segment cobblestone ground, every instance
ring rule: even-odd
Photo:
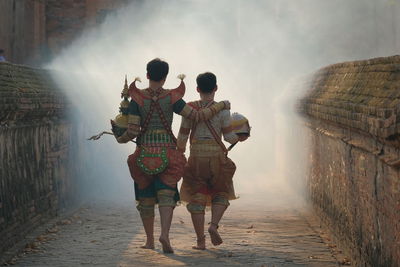
[[[29,244],[23,253],[12,261],[15,266],[156,266],[262,266],[266,267],[279,266],[316,266],[327,267],[339,265],[332,247],[321,233],[319,226],[305,208],[284,208],[268,207],[260,203],[256,205],[246,205],[240,200],[233,201],[220,225],[220,232],[224,242],[221,246],[213,247],[207,235],[207,243],[208,249],[204,251],[191,250],[195,237],[189,215],[184,207],[178,207],[175,211],[171,233],[171,241],[176,254],[162,254],[161,245],[157,242],[155,250],[145,250],[138,247],[143,244],[144,234],[138,214],[133,203],[115,204],[93,204],[79,210],[72,216],[62,219],[53,224],[49,224],[46,231],[36,237],[36,241]],[[156,220],[156,239],[160,231],[159,226],[159,219],[157,215]]]

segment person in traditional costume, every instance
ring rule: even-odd
[[[199,111],[186,104],[182,98],[185,93],[184,75],[180,75],[181,82],[177,89],[167,90],[163,88],[169,69],[168,63],[157,58],[147,63],[147,77],[149,81],[149,88],[141,90],[136,87],[137,78],[122,94],[124,99],[121,103],[120,113],[115,120],[111,121],[114,135],[119,143],[126,143],[136,138],[137,147],[135,152],[128,157],[128,164],[131,175],[134,181],[136,199],[138,203],[137,208],[140,213],[147,239],[142,248],[154,249],[154,208],[158,203],[161,225],[161,232],[159,240],[161,242],[164,253],[173,253],[169,238],[169,234],[174,208],[179,198],[177,183],[181,179],[186,161],[184,154],[176,149],[176,139],[171,129],[174,112],[195,122],[209,119],[221,110],[230,108],[230,101],[223,101],[210,106],[206,109]],[[132,98],[128,103],[128,96]]]
[[[229,205],[229,200],[236,199],[232,179],[236,169],[234,162],[227,155],[227,150],[221,139],[223,135],[224,140],[232,144],[246,140],[248,135],[236,134],[232,128],[230,110],[222,110],[209,120],[197,122],[188,118],[182,118],[181,126],[179,131],[177,143],[180,151],[184,152],[186,147],[187,140],[190,139],[190,156],[184,170],[183,182],[180,190],[181,200],[187,203],[187,209],[191,214],[193,224],[197,237],[197,245],[192,248],[204,250],[206,248],[204,231],[205,211],[206,206],[211,205],[211,222],[208,230],[213,245],[220,245],[222,240],[218,232],[218,225],[225,211]],[[200,100],[188,103],[195,109],[199,111],[203,110],[215,104],[214,97],[217,90],[216,76],[213,73],[207,72],[197,76],[197,90],[200,95]]]

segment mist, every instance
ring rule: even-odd
[[[307,149],[307,139],[303,132],[304,126],[296,113],[295,104],[307,88],[302,88],[301,81],[319,68],[332,63],[399,54],[400,37],[400,1],[352,0],[266,0],[262,1],[228,0],[156,0],[152,1],[133,1],[126,7],[108,16],[103,24],[94,29],[88,29],[45,68],[54,70],[54,77],[71,101],[74,119],[82,126],[82,146],[87,153],[82,159],[87,170],[81,174],[82,186],[88,196],[106,199],[134,200],[133,185],[126,162],[127,156],[135,151],[134,143],[119,145],[112,136],[105,136],[98,141],[87,141],[83,139],[110,128],[109,120],[117,116],[125,73],[130,84],[137,75],[144,82],[137,84],[141,88],[146,88],[147,84],[145,67],[148,61],[156,57],[166,60],[170,65],[170,72],[164,88],[174,88],[180,83],[176,76],[181,73],[187,74],[185,101],[198,100],[195,79],[199,73],[210,71],[216,74],[218,82],[217,100],[230,100],[233,112],[239,112],[248,118],[252,127],[251,137],[245,142],[237,145],[229,154],[238,167],[234,177],[236,194],[251,201],[251,195],[263,195],[267,203],[282,204],[295,203],[305,192]],[[181,117],[174,115],[173,132],[177,134]]]

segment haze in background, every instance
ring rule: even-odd
[[[125,8],[110,15],[100,27],[88,31],[66,49],[47,67],[59,71],[55,77],[74,105],[74,116],[83,126],[82,137],[88,137],[104,130],[110,130],[109,120],[117,115],[124,78],[127,73],[129,83],[138,75],[144,82],[138,86],[144,89],[147,85],[145,68],[147,62],[156,57],[164,58],[170,65],[170,71],[165,88],[175,88],[179,83],[178,74],[185,72],[187,89],[184,99],[188,101],[199,99],[195,87],[195,76],[209,70],[217,75],[219,88],[216,100],[230,99],[233,111],[244,114],[249,120],[253,129],[249,140],[236,146],[229,155],[238,166],[234,179],[237,195],[262,194],[268,203],[276,204],[297,201],[297,196],[304,194],[305,170],[307,160],[306,139],[302,133],[302,125],[295,113],[295,102],[303,93],[300,80],[323,66],[338,62],[399,54],[400,32],[396,25],[400,25],[400,1],[352,0],[266,0],[262,1],[228,0],[181,0],[149,1],[134,1]],[[100,198],[112,198],[133,199],[133,184],[126,163],[127,156],[135,151],[135,144],[120,145],[110,136],[104,136],[100,141],[91,142],[81,139],[87,153],[84,164],[89,170],[82,175],[82,185],[88,194]],[[175,116],[173,130],[177,133],[181,117]]]

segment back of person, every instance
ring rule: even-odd
[[[181,200],[188,203],[188,208],[196,206],[190,203],[193,202],[193,198],[202,199],[202,207],[194,207],[203,211],[204,206],[209,206],[214,202],[218,202],[224,205],[229,205],[228,201],[236,198],[233,188],[232,178],[236,168],[235,164],[226,156],[226,149],[222,143],[222,136],[233,143],[237,141],[232,131],[224,132],[224,129],[229,129],[231,121],[230,112],[226,110],[219,112],[212,118],[206,122],[195,123],[191,121],[182,122],[182,124],[191,127],[190,140],[190,155],[184,171],[183,182],[181,189]],[[189,103],[195,108],[201,109],[207,106],[207,103],[199,101]]]
[[[222,110],[209,120],[210,125],[212,126],[219,137],[220,140],[222,136],[222,129],[230,126],[231,120],[230,114],[229,110]],[[200,122],[196,124],[196,128],[193,134],[193,139],[196,140],[205,140],[214,139],[213,135],[207,127],[206,122]],[[191,102],[189,103],[192,107],[197,108],[202,108],[206,107],[208,103],[202,103],[202,101],[194,101],[196,102]]]
[[[232,160],[227,157],[227,150],[221,139],[223,135],[224,140],[232,144],[237,142],[240,138],[232,131],[230,111],[226,110],[219,112],[212,118],[206,121],[197,123],[191,120],[183,119],[182,120],[177,142],[179,150],[185,151],[187,140],[190,139],[190,155],[184,170],[183,181],[180,191],[182,201],[187,203],[187,209],[191,214],[197,237],[197,246],[192,247],[195,249],[205,249],[204,233],[204,215],[206,206],[212,206],[212,220],[208,230],[210,234],[212,243],[217,246],[223,242],[217,231],[219,221],[229,204],[229,200],[236,199],[232,180],[236,167]],[[200,94],[201,100],[189,103],[192,107],[198,110],[206,108],[214,102],[214,97],[217,90],[216,77],[214,74],[208,72],[199,75],[197,78],[197,90]]]
[[[198,112],[189,106],[182,98],[185,92],[184,75],[177,76],[182,81],[178,88],[170,90],[162,89],[169,71],[169,63],[157,58],[150,61],[146,67],[149,86],[145,89],[136,88],[136,80],[131,84],[123,97],[131,96],[131,100],[127,106],[121,107],[120,112],[115,121],[111,121],[113,132],[118,143],[127,143],[136,138],[136,151],[128,157],[128,164],[134,183],[136,199],[138,203],[137,208],[141,217],[146,234],[146,242],[141,248],[148,249],[154,249],[154,211],[156,202],[160,210],[161,232],[159,240],[162,245],[164,253],[174,253],[169,238],[169,231],[171,224],[173,211],[179,198],[177,183],[182,177],[186,160],[185,155],[176,149],[176,139],[171,129],[173,112],[196,121],[207,120],[224,108],[229,108],[229,102],[224,101]],[[118,118],[124,118],[125,123],[119,123]]]
[[[231,118],[229,110],[222,110],[216,114],[216,115],[206,122],[201,122],[195,123],[191,121],[186,122],[186,125],[191,128],[190,143],[190,154],[194,156],[198,156],[203,155],[207,157],[214,156],[218,156],[220,154],[225,152],[223,146],[221,146],[221,140],[223,135],[225,141],[231,141],[232,143],[236,141],[235,136],[230,132],[224,132],[223,129],[229,129],[231,124]],[[215,102],[214,101],[206,102],[199,100],[201,101],[190,102],[189,105],[196,109],[202,109]],[[211,153],[214,150],[216,154]],[[212,130],[214,133],[213,135]]]

